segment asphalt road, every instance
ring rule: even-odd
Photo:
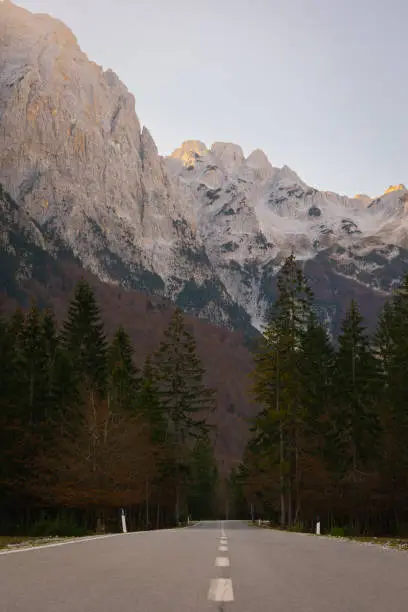
[[[406,612],[408,608],[408,553],[302,534],[291,534],[250,527],[243,522],[204,522],[190,528],[121,535],[9,553],[0,553],[0,612],[197,612],[201,611],[262,612]]]

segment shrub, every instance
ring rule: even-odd
[[[304,526],[302,522],[296,522],[290,529],[290,531],[295,532],[303,532],[305,531]]]
[[[330,535],[336,537],[345,537],[345,529],[342,527],[337,526],[333,526],[330,531]]]
[[[74,537],[87,535],[86,529],[75,522],[72,517],[64,515],[59,515],[53,518],[50,518],[44,515],[44,516],[34,523],[30,530],[29,535],[35,537],[49,537],[56,536],[65,537],[74,536]]]

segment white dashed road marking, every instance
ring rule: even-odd
[[[208,597],[211,601],[220,602],[230,602],[234,600],[233,592],[232,583],[231,579],[222,578],[212,579],[211,582]]]
[[[232,602],[234,599],[232,584],[232,579],[223,577],[221,578],[216,578],[211,580],[210,587],[208,594],[208,599],[215,602]],[[218,551],[223,552],[228,552],[227,539],[223,525],[223,521],[221,521],[221,537],[216,538],[219,542],[218,547]],[[230,567],[230,559],[226,556],[217,556],[215,560],[215,567],[226,568]],[[221,569],[221,574],[224,573]]]
[[[216,566],[219,567],[228,567],[230,566],[230,562],[228,557],[217,557],[215,563]]]

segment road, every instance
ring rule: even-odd
[[[408,553],[302,534],[293,534],[251,527],[241,522],[203,522],[191,528],[126,534],[23,551],[0,554],[0,612],[198,612],[215,610],[219,612],[401,612],[408,611]]]

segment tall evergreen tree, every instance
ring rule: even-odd
[[[381,455],[383,459],[379,467],[382,483],[382,490],[388,498],[398,524],[401,520],[401,516],[408,501],[408,448],[406,443],[408,436],[408,411],[407,407],[408,387],[408,275],[406,275],[390,301],[385,307],[380,317],[376,337],[376,343],[383,384],[382,394],[380,398],[382,434]]]
[[[21,396],[23,403],[27,408],[27,422],[30,426],[41,423],[46,416],[49,387],[49,363],[47,357],[47,351],[46,340],[43,327],[43,317],[36,305],[32,304],[26,316],[21,338],[22,342],[22,357],[23,361],[21,387]]]
[[[152,435],[155,442],[164,442],[167,430],[167,423],[166,418],[162,404],[161,404],[157,377],[155,368],[152,363],[152,359],[149,354],[146,359],[141,372],[140,381],[136,398],[136,402],[137,410],[149,424]]]
[[[99,308],[92,289],[88,283],[82,280],[77,284],[74,297],[69,306],[68,317],[63,327],[62,334],[62,345],[72,364],[73,370],[79,378],[83,380],[84,385],[91,397],[96,392],[102,396],[106,393],[107,385],[107,342]]]
[[[298,451],[296,460],[298,464],[296,486],[296,519],[304,517],[302,505],[305,496],[318,496],[315,485],[321,483],[325,478],[325,457],[328,451],[327,444],[327,422],[326,418],[331,406],[333,370],[334,366],[334,351],[326,331],[317,319],[316,315],[311,313],[307,328],[302,338],[301,349],[298,355],[298,367],[300,387],[299,403],[301,407],[300,418],[298,422]]]
[[[205,385],[204,380],[205,371],[196,352],[196,346],[194,338],[185,327],[183,315],[181,309],[176,309],[173,315],[168,328],[165,332],[164,339],[155,355],[155,367],[159,393],[160,403],[163,409],[167,423],[166,438],[174,443],[176,458],[176,493],[175,516],[178,523],[180,516],[181,494],[182,481],[185,481],[187,465],[186,456],[186,445],[189,439],[200,437],[208,428],[206,421],[208,415],[214,408],[214,392]]]
[[[110,407],[111,411],[123,412],[124,411],[134,411],[135,407],[135,402],[138,385],[137,370],[133,362],[133,346],[130,338],[121,325],[116,332],[108,351],[109,377],[110,385],[109,383]]]
[[[51,310],[47,309],[42,315],[41,330],[41,341],[44,347],[45,365],[45,382],[46,388],[44,391],[44,415],[45,419],[53,418],[59,408],[58,404],[54,395],[55,387],[56,363],[57,355],[59,344],[59,335],[54,314]]]
[[[168,328],[164,334],[164,339],[155,355],[155,367],[159,390],[160,401],[167,417],[168,433],[176,435],[179,441],[183,443],[190,437],[198,437],[207,430],[206,421],[208,414],[214,410],[214,391],[208,388],[204,382],[205,371],[196,352],[196,344],[194,338],[185,326],[181,309],[176,309],[173,315]]]
[[[213,443],[207,435],[196,441],[191,453],[191,463],[188,492],[188,498],[187,502],[189,511],[194,518],[200,519],[213,517],[216,509],[216,498],[218,478],[218,471],[214,455]]]
[[[362,317],[356,303],[352,301],[342,326],[336,360],[334,378],[334,402],[335,410],[332,416],[333,432],[336,439],[338,451],[336,461],[341,467],[344,473],[351,472],[363,471],[368,467],[369,461],[379,433],[379,425],[376,400],[378,391],[376,384],[378,377],[377,365],[363,323]]]
[[[0,498],[5,500],[11,484],[16,480],[16,476],[18,457],[16,457],[14,420],[15,418],[15,402],[17,391],[17,385],[15,351],[15,338],[10,328],[11,324],[0,317]]]
[[[299,367],[302,351],[302,340],[309,321],[312,303],[312,294],[307,282],[292,253],[285,261],[277,278],[278,298],[268,315],[267,323],[259,349],[255,354],[254,383],[253,391],[255,399],[263,405],[264,409],[256,426],[261,431],[264,442],[269,439],[270,447],[276,449],[278,431],[279,439],[280,519],[283,526],[287,520],[292,525],[293,498],[292,489],[295,483],[296,506],[299,502],[299,456],[300,432],[303,422],[302,390]]]

